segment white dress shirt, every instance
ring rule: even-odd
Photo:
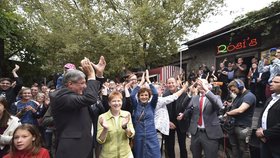
[[[269,109],[280,99],[280,94],[273,93],[272,96],[272,100],[271,100],[266,108],[263,113],[261,123],[263,124],[261,124],[263,129],[266,130],[267,128],[267,118]]]

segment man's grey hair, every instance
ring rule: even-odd
[[[63,84],[66,85],[66,83],[70,82],[68,81],[76,82],[81,79],[84,79],[86,77],[84,73],[82,71],[78,70],[70,69],[72,70],[68,70],[66,74],[64,75],[63,80]]]

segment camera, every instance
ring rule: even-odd
[[[225,131],[227,133],[232,133],[234,126],[235,122],[235,118],[231,116],[226,116],[220,115],[219,118],[221,126],[224,132]]]

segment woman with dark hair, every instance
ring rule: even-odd
[[[161,157],[159,143],[157,137],[157,131],[156,131],[154,118],[156,105],[157,105],[158,97],[158,93],[156,89],[150,81],[149,78],[148,70],[146,70],[146,80],[148,83],[150,88],[145,87],[141,87],[145,82],[145,72],[143,75],[141,81],[138,86],[134,88],[131,94],[131,99],[134,111],[132,116],[133,120],[133,124],[135,129],[135,136],[134,141],[135,139],[134,150],[135,158],[159,158]]]
[[[17,127],[20,125],[19,120],[18,118],[10,115],[6,109],[8,108],[8,104],[7,100],[3,97],[0,97],[0,157],[2,157],[6,154],[8,153],[9,145],[12,138],[12,135],[16,127]]]
[[[44,148],[42,148],[41,139],[38,129],[34,126],[29,124],[24,124],[17,127],[14,132],[13,135],[10,147],[11,148],[9,154],[6,155],[2,158],[23,158],[21,157],[28,158],[50,158],[48,150]]]

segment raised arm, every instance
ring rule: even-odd
[[[91,61],[87,58],[83,58],[85,59],[81,60],[81,64],[83,71],[86,75],[88,78],[88,80],[96,80],[95,71],[92,66],[91,63]]]
[[[55,100],[56,103],[52,110],[56,111],[63,110],[75,109],[79,109],[83,107],[89,106],[97,102],[98,95],[98,91],[100,86],[100,82],[95,80],[96,79],[94,70],[89,59],[86,58],[81,61],[81,65],[83,70],[87,77],[87,84],[85,89],[82,95],[77,95],[73,93],[69,93],[69,95],[59,95],[58,98],[60,98]],[[75,71],[80,71],[78,70],[72,70]],[[57,109],[57,110],[53,110],[55,109]]]
[[[146,80],[148,84],[152,84],[151,83],[149,76],[149,71],[147,69],[145,73],[146,75]]]
[[[151,82],[149,78],[149,72],[150,71],[146,70],[146,80],[149,85],[150,88],[152,92],[152,96],[151,105],[155,108],[157,104],[158,98],[158,93],[156,89],[152,83]]]
[[[140,87],[144,84],[145,80],[145,73],[143,73],[140,83],[139,82],[138,86],[136,86],[133,90],[130,95],[131,95],[130,98],[131,96],[131,101],[134,108],[136,107],[138,103],[137,100],[136,95],[140,89]]]
[[[158,93],[156,89],[152,83],[150,83],[149,86],[152,92],[152,96],[151,105],[155,108],[157,104],[158,100]]]
[[[145,73],[143,73],[140,83],[138,84],[138,86],[134,88],[130,95],[131,95],[131,97],[135,97],[139,90],[142,85],[145,83]],[[138,88],[137,88],[138,87]]]
[[[179,74],[177,77],[177,82],[179,87],[182,88],[183,84],[182,86],[183,82],[182,84],[182,80]]]
[[[125,95],[126,98],[131,96],[130,95],[129,89],[132,84],[133,81],[128,81],[130,82],[126,83],[124,87]]]
[[[182,93],[184,93],[186,90],[188,86],[188,82],[186,81],[182,86],[182,88],[180,90],[173,94],[173,95],[177,95],[175,96],[180,97]]]
[[[187,85],[187,81],[186,84],[183,84],[181,89],[175,93],[174,94],[163,97],[159,97],[157,103],[157,108],[160,108],[167,105],[168,104],[169,104],[178,99],[178,97],[180,97],[182,93],[186,91],[188,83]]]
[[[20,67],[16,64],[15,63],[15,67],[12,71],[12,72],[14,78],[18,78],[19,77],[17,73],[17,71],[18,71]]]
[[[193,96],[198,95],[198,90],[196,86],[197,84],[197,82],[194,82],[189,88],[188,96],[189,94],[189,96]]]
[[[23,83],[22,79],[18,76],[17,71],[21,68],[16,64],[15,63],[15,67],[12,71],[13,76],[15,79],[16,83],[14,88],[13,89],[14,93],[17,94],[18,94],[18,93],[21,89],[23,85]]]
[[[133,109],[130,96],[129,90],[128,90],[130,86],[132,83],[132,81],[129,81],[125,86],[125,108],[123,108],[131,113],[133,112]]]
[[[205,83],[200,80],[199,81],[198,79],[197,84],[201,86],[205,92],[205,95],[213,105],[216,110],[218,110],[222,108],[223,106],[223,104],[220,98],[212,93],[209,89],[208,87],[209,85]]]

